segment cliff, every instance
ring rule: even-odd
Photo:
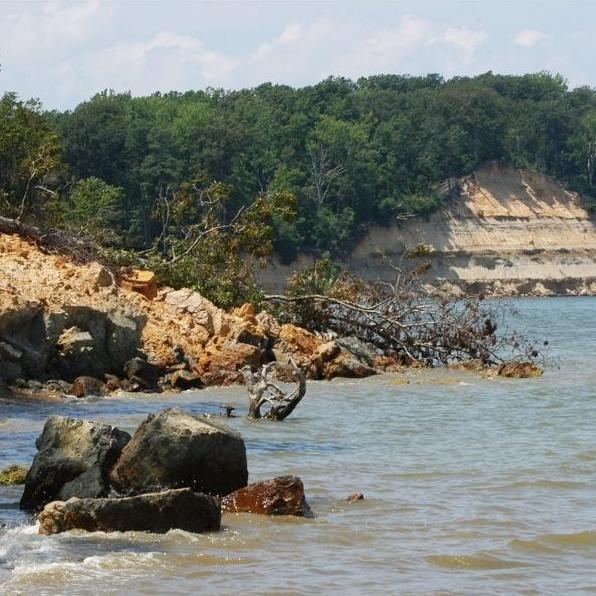
[[[389,227],[372,227],[367,236],[356,246],[345,266],[367,279],[392,279],[395,274],[389,263],[398,264],[406,252],[416,252],[416,246],[429,253],[402,262],[403,267],[412,268],[426,261],[433,265],[424,278],[429,284],[442,286],[451,292],[478,293],[501,295],[596,294],[596,227],[576,193],[569,192],[552,179],[540,173],[491,164],[460,180],[455,193],[429,219],[415,218],[399,222]],[[298,269],[298,263],[288,268],[278,267],[264,276],[265,282],[274,287],[279,285],[292,269]]]

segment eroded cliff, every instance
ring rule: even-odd
[[[567,190],[550,178],[540,173],[491,164],[460,181],[458,192],[427,220],[420,218],[405,221],[388,228],[373,227],[367,236],[354,250],[348,266],[368,279],[389,279],[395,274],[388,263],[397,263],[405,252],[412,251],[417,247],[426,247],[431,252],[412,259],[412,264],[430,260],[432,267],[426,275],[426,280],[434,284],[442,284],[456,291],[477,292],[499,295],[536,294],[596,294],[596,226],[582,205],[578,195]]]

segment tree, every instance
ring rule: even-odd
[[[6,93],[0,101],[0,212],[7,216],[22,219],[34,219],[43,216],[43,205],[47,197],[52,195],[53,191],[44,184],[45,178],[57,169],[59,162],[59,150],[57,136],[46,116],[42,113],[41,106],[37,100],[22,101],[13,93]]]

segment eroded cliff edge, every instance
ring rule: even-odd
[[[548,176],[536,172],[491,164],[461,180],[455,196],[445,202],[443,208],[426,220],[417,218],[389,228],[372,228],[365,240],[357,246],[350,260],[351,267],[365,277],[385,279],[393,275],[383,255],[396,262],[404,252],[422,246],[430,248],[430,254],[417,257],[414,261],[430,260],[432,268],[426,275],[426,281],[447,286],[457,291],[503,295],[534,294],[596,294],[596,226],[590,215],[582,206],[580,196],[564,188]]]

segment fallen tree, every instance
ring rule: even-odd
[[[293,323],[328,338],[354,337],[369,344],[385,355],[391,356],[404,365],[438,366],[466,360],[476,360],[487,366],[499,364],[510,358],[530,360],[537,357],[538,353],[532,344],[516,332],[496,333],[502,309],[498,303],[488,304],[482,297],[458,299],[428,289],[421,283],[420,276],[430,265],[405,273],[396,267],[396,278],[391,282],[368,282],[348,273],[341,273],[330,282],[328,276],[323,283],[313,283],[312,270],[306,273],[309,282],[304,284],[304,272],[290,280],[287,294],[266,295],[265,300],[274,306],[280,320]],[[324,290],[317,293],[304,293],[305,287]]]

